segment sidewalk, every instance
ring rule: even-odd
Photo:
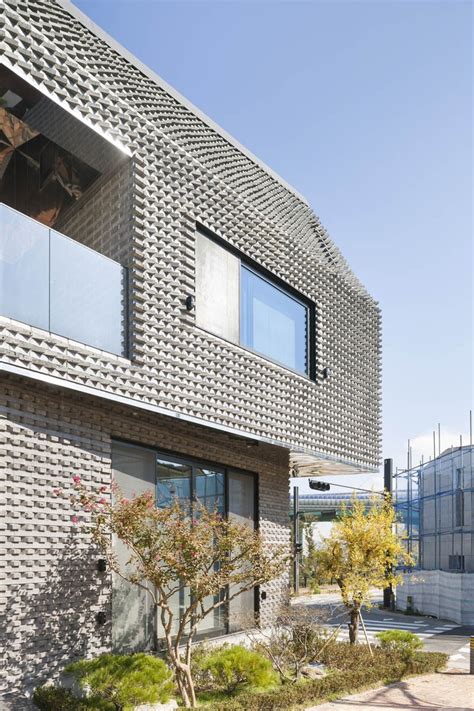
[[[423,711],[472,711],[474,707],[474,676],[458,670],[450,670],[440,673],[410,678],[392,685],[360,693],[331,702],[316,706],[308,707],[306,711],[341,711],[373,709],[379,709],[383,711],[401,711],[411,709],[423,709]]]

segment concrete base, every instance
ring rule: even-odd
[[[452,573],[436,570],[422,570],[404,575],[404,584],[396,590],[396,602],[398,609],[407,610],[407,597],[411,596],[414,611],[455,622],[461,625],[474,625],[474,573]]]

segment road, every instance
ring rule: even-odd
[[[443,652],[450,655],[449,668],[469,670],[469,646],[470,636],[474,636],[474,626],[460,626],[453,622],[445,621],[433,618],[408,615],[379,609],[378,605],[382,603],[382,595],[375,590],[372,597],[373,607],[369,609],[364,609],[362,615],[365,625],[368,638],[371,643],[377,641],[375,635],[379,631],[390,629],[398,629],[410,631],[418,635],[423,641],[425,650]],[[294,599],[293,604],[297,605],[301,604],[315,611],[318,616],[323,615],[328,616],[324,624],[335,629],[342,624],[339,634],[339,640],[348,640],[348,635],[346,619],[348,614],[341,604],[339,595],[335,593],[326,593],[318,595],[302,596]],[[365,640],[363,630],[360,629],[360,642]]]

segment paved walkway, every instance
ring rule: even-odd
[[[474,707],[474,676],[460,670],[449,670],[444,672],[411,678],[382,688],[375,689],[340,699],[337,701],[307,708],[307,711],[339,711],[380,709],[382,711],[402,711],[410,709],[421,709],[425,711],[472,711]]]

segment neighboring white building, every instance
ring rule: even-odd
[[[397,589],[396,599],[398,608],[404,609],[411,608],[422,613],[454,621],[460,624],[474,624],[474,498],[473,445],[448,449],[434,460],[395,475],[396,505],[401,521],[401,526],[408,536],[407,545],[417,561],[416,569],[404,574],[404,585]]]

